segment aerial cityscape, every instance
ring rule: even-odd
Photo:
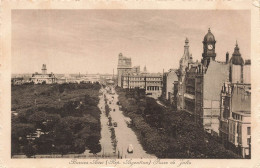
[[[11,129],[11,158],[115,158],[119,159],[132,158],[186,158],[251,159],[251,68],[250,51],[246,52],[238,39],[224,36],[233,43],[233,47],[218,54],[218,44],[223,42],[213,33],[220,31],[213,26],[202,29],[205,33],[201,36],[192,37],[192,41],[188,36],[181,34],[182,42],[182,47],[174,49],[182,52],[179,58],[172,56],[172,61],[177,66],[164,66],[163,57],[159,57],[151,64],[147,55],[144,61],[135,59],[119,49],[110,59],[105,59],[97,65],[95,71],[79,66],[83,69],[76,72],[78,67],[70,68],[64,64],[65,73],[55,71],[54,64],[62,68],[62,62],[58,61],[49,66],[49,56],[45,61],[34,63],[20,74],[17,69],[20,65],[15,66],[11,78],[11,110],[12,116]],[[192,44],[200,46],[200,56],[192,54]],[[112,67],[106,71],[100,66],[107,63]],[[116,30],[121,22],[112,21]],[[37,73],[29,70],[34,67],[38,67]],[[24,51],[20,50],[13,54],[19,54],[15,58]],[[157,64],[161,66],[159,71],[155,68]],[[101,17],[100,13],[95,13],[95,17]],[[55,24],[48,20],[50,27]],[[112,60],[116,60],[116,65],[112,64]],[[13,39],[18,41],[18,34]],[[184,17],[181,12],[179,18]],[[94,68],[95,64],[88,67]],[[68,69],[73,69],[71,74]],[[210,16],[215,17],[211,12]]]

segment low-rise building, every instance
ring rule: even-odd
[[[11,79],[11,84],[14,85],[21,85],[25,83],[25,81],[23,77],[15,77]]]
[[[157,98],[161,96],[162,92],[162,74],[158,73],[145,73],[135,74],[131,73],[133,74],[125,74],[121,76],[121,87],[123,88],[132,89],[136,88],[145,89],[146,95],[149,95],[150,97]]]

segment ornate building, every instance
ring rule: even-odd
[[[229,81],[223,84],[221,92],[221,97],[219,125],[219,135],[222,142],[226,148],[233,150],[240,153],[242,157],[250,157],[251,139],[251,84],[250,75],[251,60],[246,60],[244,61],[239,51],[239,48],[237,42],[235,48],[231,58],[229,61]]]
[[[179,96],[183,94],[183,99],[179,99],[183,110],[190,113],[194,115],[196,122],[200,125],[208,132],[215,135],[218,135],[219,131],[220,100],[220,93],[223,83],[229,80],[229,66],[228,61],[224,62],[220,62],[215,60],[216,56],[215,50],[216,46],[216,42],[215,38],[210,29],[209,29],[207,34],[204,36],[203,45],[203,50],[201,63],[195,62],[190,61],[186,67],[185,72],[180,68],[180,76],[184,77],[180,83],[181,87],[179,92]],[[183,62],[183,57],[181,63]]]
[[[35,84],[40,84],[44,83],[47,84],[51,84],[56,83],[57,79],[53,73],[52,72],[49,74],[47,74],[47,71],[46,64],[43,64],[42,67],[42,73],[39,73],[37,72],[31,75],[33,76],[29,79]]]

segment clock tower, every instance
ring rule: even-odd
[[[203,56],[202,60],[202,64],[208,67],[209,64],[211,59],[214,60],[215,60],[216,55],[215,50],[215,43],[216,43],[214,35],[212,34],[210,28],[209,28],[208,32],[205,36],[203,42],[203,49],[202,58]]]

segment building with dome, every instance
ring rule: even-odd
[[[202,42],[203,46],[203,50],[201,62],[194,62],[190,53],[189,52],[189,42],[187,38],[185,41],[184,54],[180,61],[180,66],[178,72],[179,81],[178,94],[178,109],[185,111],[193,115],[196,122],[204,128],[204,130],[212,134],[213,135],[218,136],[220,132],[219,131],[220,121],[219,119],[221,111],[221,105],[222,99],[220,95],[222,88],[223,84],[227,82],[235,83],[246,84],[250,83],[250,66],[251,62],[248,60],[244,61],[239,51],[238,43],[236,43],[232,56],[229,60],[229,54],[227,51],[226,57],[226,61],[223,62],[215,60],[217,55],[215,51],[216,47],[216,40],[213,34],[209,28],[208,31],[204,38]]]
[[[226,60],[222,62],[215,59],[217,55],[215,51],[216,47],[216,39],[210,29],[209,29],[203,40],[203,50],[201,62],[194,62],[189,51],[189,42],[187,38],[185,41],[184,54],[180,61],[180,66],[178,72],[179,81],[178,82],[178,109],[185,111],[193,115],[197,124],[202,126],[204,130],[214,136],[219,136],[226,148],[237,151],[244,157],[250,157],[251,135],[251,79],[250,75],[251,60],[243,60],[238,43],[237,41],[235,44],[234,50],[230,59],[229,56],[229,52],[226,53]]]
[[[244,158],[250,158],[251,144],[251,76],[250,70],[251,68],[251,60],[246,60],[244,61],[240,53],[237,41],[231,58],[229,61],[229,81],[224,83],[222,86],[221,95],[220,112],[219,123],[219,135],[221,140],[225,147],[232,150],[237,152]]]
[[[235,83],[243,83],[243,70],[244,62],[243,57],[242,59],[239,49],[237,41],[236,43],[236,47],[235,45],[234,51],[231,58],[229,62],[230,64],[230,82]]]

